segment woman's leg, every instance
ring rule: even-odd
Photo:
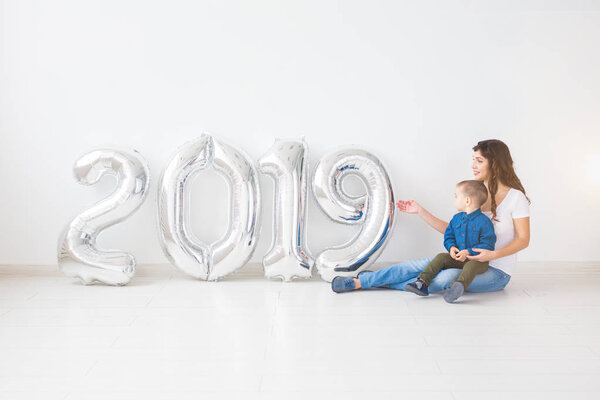
[[[482,274],[476,276],[466,291],[471,292],[489,292],[501,290],[507,285],[510,279],[510,276],[502,271],[493,267],[489,266],[488,270]],[[432,281],[428,289],[430,293],[439,292],[447,289],[460,275],[463,270],[457,269],[448,269],[440,272]]]
[[[360,279],[362,289],[363,288],[368,288],[385,286],[389,288],[404,290],[404,286],[406,283],[414,281],[418,275],[422,272],[434,257],[404,261],[368,274],[361,274]],[[402,288],[396,287],[400,284],[403,284]]]
[[[487,271],[480,275],[477,275],[472,282],[467,291],[470,292],[489,292],[503,290],[509,282],[511,278],[511,276],[496,268],[489,266]]]

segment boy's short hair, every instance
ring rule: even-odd
[[[484,204],[487,200],[488,196],[488,191],[486,187],[483,182],[475,180],[465,180],[457,184],[457,188],[463,191],[466,196],[471,198],[478,208]]]

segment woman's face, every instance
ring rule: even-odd
[[[479,150],[478,150],[473,153],[473,159],[472,168],[475,180],[482,181],[487,181],[489,174],[489,163],[487,159],[482,156]]]

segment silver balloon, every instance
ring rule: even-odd
[[[97,282],[113,285],[126,285],[135,273],[135,258],[130,253],[114,250],[103,250],[96,247],[96,239],[102,230],[124,220],[141,206],[147,194],[150,180],[149,169],[145,160],[136,150],[97,149],[84,155],[76,161],[74,168],[75,178],[80,184],[91,185],[99,181],[101,177],[107,174],[115,175],[118,182],[115,191],[110,195],[76,217],[64,230],[59,240],[58,257],[58,266],[67,276],[76,277],[86,284]]]
[[[259,161],[259,167],[261,172],[272,177],[275,181],[274,190],[273,241],[269,250],[262,260],[266,278],[280,277],[285,281],[290,281],[294,278],[310,278],[313,261],[309,255],[306,246],[306,236],[304,226],[304,221],[306,213],[307,187],[307,146],[303,140],[288,141],[276,140],[274,144]]]
[[[204,133],[198,140],[181,146],[164,171],[160,184],[158,203],[158,213],[160,228],[160,242],[166,255],[172,263],[186,273],[194,277],[212,281],[231,273],[244,265],[250,258],[256,246],[260,223],[260,191],[256,168],[247,156],[235,148]],[[230,194],[230,219],[229,228],[224,237],[209,245],[194,241],[189,231],[189,191],[185,189],[185,184],[194,174],[211,167],[226,178]]]
[[[315,258],[315,264],[322,278],[329,282],[336,276],[355,276],[374,262],[382,252],[393,226],[394,216],[394,201],[392,188],[387,172],[377,157],[366,151],[353,148],[348,148],[332,152],[322,157],[317,166],[313,181],[313,191],[318,205],[332,220],[346,224],[361,224],[361,230],[351,241],[338,247],[325,249]],[[364,183],[367,194],[359,196],[351,196],[344,189],[342,182],[348,175],[355,175]]]

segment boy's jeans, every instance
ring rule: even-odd
[[[421,259],[404,261],[371,273],[363,274],[359,277],[363,289],[385,286],[391,289],[404,290],[406,284],[416,281],[417,276],[424,271],[426,267],[431,261],[433,257]],[[502,271],[491,266],[489,266],[488,270],[482,274],[476,276],[469,287],[467,291],[472,292],[489,292],[501,290],[509,283],[510,276]],[[458,269],[447,269],[441,271],[431,282],[428,288],[430,293],[442,291],[450,287],[451,283],[457,279],[463,270]]]

